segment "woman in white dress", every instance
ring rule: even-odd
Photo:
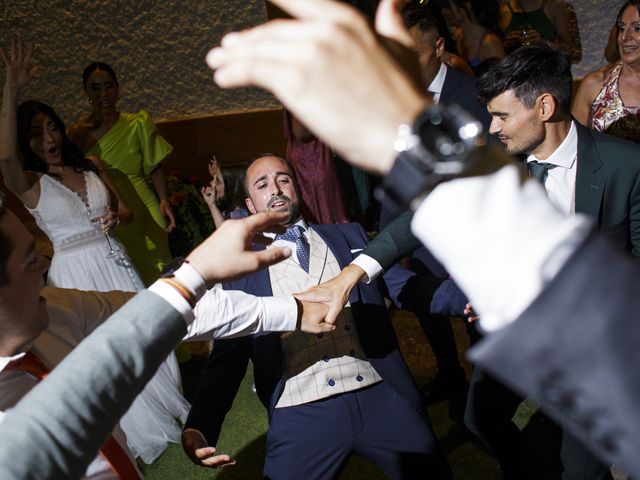
[[[47,280],[49,286],[101,291],[117,290],[138,291],[144,287],[124,248],[110,232],[120,222],[131,221],[132,215],[118,194],[99,159],[85,159],[79,149],[67,139],[64,124],[51,107],[37,101],[28,101],[17,106],[18,93],[35,72],[29,68],[32,46],[25,46],[21,38],[13,38],[10,54],[2,52],[7,68],[0,112],[0,168],[6,187],[19,198],[53,244],[54,252]],[[181,431],[178,421],[185,421],[189,406],[179,391],[180,376],[176,360],[173,354],[166,361],[121,421],[132,454],[150,463],[165,450],[168,441],[179,442]]]

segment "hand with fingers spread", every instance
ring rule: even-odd
[[[200,431],[193,429],[185,429],[182,435],[182,445],[185,452],[191,461],[195,464],[203,467],[214,468],[222,467],[236,464],[236,460],[227,454],[221,454],[215,455],[217,448],[209,446],[203,435]]]
[[[11,50],[8,55],[4,50],[0,51],[7,68],[5,88],[19,89],[26,85],[32,77],[36,75],[38,68],[30,65],[33,51],[33,42],[29,42],[26,46],[23,38],[19,35],[13,35],[11,46]]]
[[[357,265],[351,264],[344,268],[339,275],[326,282],[311,288],[304,292],[295,294],[296,299],[305,302],[315,302],[327,305],[328,309],[326,316],[326,323],[331,324],[335,324],[338,316],[347,303],[350,293],[353,288],[360,280],[364,274],[363,270]]]
[[[399,124],[409,124],[428,103],[416,79],[400,67],[403,62],[369,26],[367,20],[352,7],[330,0],[272,0],[275,4],[295,19],[278,20],[241,32],[231,33],[223,38],[221,46],[210,51],[207,56],[207,63],[215,71],[214,81],[223,88],[239,87],[252,85],[267,89],[278,97],[285,107],[314,133],[358,166],[378,172],[388,171],[395,156],[393,146]],[[377,25],[384,35],[393,35],[397,44],[406,44],[407,38],[401,23],[399,9],[401,2],[394,0],[383,0],[380,4]]]

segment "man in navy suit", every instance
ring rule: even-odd
[[[384,286],[377,281],[354,289],[338,320],[336,331],[325,335],[255,335],[244,340],[216,342],[208,363],[183,436],[184,449],[197,464],[213,466],[234,462],[223,456],[215,457],[209,444],[215,444],[225,415],[230,408],[250,358],[254,365],[256,390],[269,412],[270,424],[267,435],[264,473],[266,478],[329,479],[337,477],[352,453],[372,460],[391,478],[450,478],[450,471],[433,433],[412,377],[400,354],[383,297]],[[267,271],[225,284],[225,288],[245,291],[261,296],[281,295],[301,292],[338,274],[368,242],[364,231],[357,224],[308,225],[299,214],[299,193],[289,163],[278,157],[267,155],[255,160],[248,168],[245,182],[248,208],[252,213],[275,210],[288,212],[287,233],[275,237],[274,245],[288,245],[293,252],[291,259]],[[401,299],[400,286],[415,277],[409,272],[396,268],[390,270],[385,279],[393,299]]]

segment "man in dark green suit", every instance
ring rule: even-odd
[[[586,129],[571,118],[570,109],[572,80],[569,54],[542,44],[533,44],[521,48],[490,69],[478,82],[479,98],[485,102],[492,119],[490,133],[498,137],[510,153],[523,156],[530,175],[542,182],[552,203],[567,216],[582,213],[589,215],[614,244],[636,256],[640,256],[640,146]],[[465,421],[468,427],[489,445],[502,465],[506,478],[526,478],[532,474],[527,462],[524,445],[519,433],[510,420],[521,399],[507,390],[477,368],[472,378]],[[564,432],[561,455],[565,480],[590,480],[611,478],[608,466],[602,464],[573,437]]]

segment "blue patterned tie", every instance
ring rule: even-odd
[[[277,240],[283,240],[295,243],[296,247],[296,252],[300,266],[309,274],[310,250],[310,246],[305,237],[304,234],[305,229],[298,225],[291,225],[284,234],[277,234],[275,238]]]

